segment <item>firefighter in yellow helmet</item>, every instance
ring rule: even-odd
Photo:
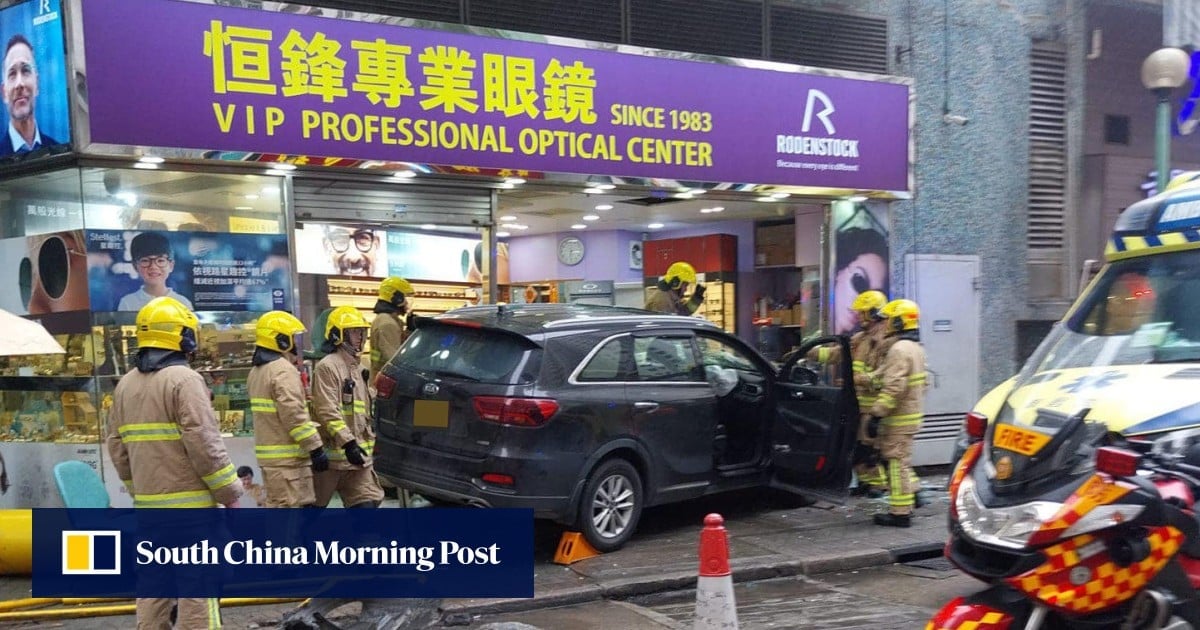
[[[656,286],[648,289],[644,309],[667,314],[693,315],[703,302],[705,286],[697,283],[697,275],[693,266],[687,262],[679,261],[670,265],[667,271],[657,282]],[[696,285],[691,297],[685,302],[683,297],[690,285]]]
[[[415,293],[411,283],[400,277],[388,277],[379,284],[378,297],[373,311],[377,314],[371,324],[370,335],[370,378],[372,382],[381,369],[399,349],[411,331],[406,330],[404,318],[410,309],[408,298]]]
[[[872,373],[872,377],[879,385],[879,393],[870,409],[868,436],[874,437],[886,466],[889,489],[889,513],[874,515],[875,524],[909,528],[918,489],[917,480],[911,468],[913,441],[920,428],[923,415],[923,401],[926,379],[926,355],[919,338],[919,307],[914,301],[901,299],[888,302],[879,313],[885,318],[884,326],[890,344],[880,366]]]
[[[871,290],[860,293],[850,307],[858,315],[860,329],[851,336],[850,342],[853,378],[861,416],[859,425],[858,438],[855,454],[855,471],[859,482],[852,494],[874,497],[882,496],[886,478],[879,461],[875,440],[866,434],[869,417],[868,412],[876,400],[877,390],[871,377],[871,373],[883,358],[884,319],[879,312],[887,304],[887,298],[881,291]]]
[[[375,438],[368,413],[370,398],[360,365],[360,357],[370,325],[354,307],[340,306],[329,313],[325,326],[323,350],[329,353],[315,366],[312,389],[313,413],[330,462],[330,469],[316,474],[315,482],[316,505],[323,507],[328,505],[335,491],[341,496],[343,505],[347,507],[374,508],[382,501],[384,494],[374,470],[371,456]]]
[[[256,457],[261,471],[266,498],[265,507],[303,507],[316,505],[313,471],[322,472],[329,468],[329,460],[324,450],[317,426],[309,417],[305,392],[297,365],[302,346],[301,335],[307,330],[299,320],[288,312],[272,311],[261,316],[256,325],[256,345],[247,384],[254,424]]]
[[[117,384],[105,428],[105,442],[114,467],[132,497],[135,508],[208,508],[221,504],[235,508],[243,491],[228,455],[211,404],[209,390],[203,377],[188,365],[197,347],[198,321],[195,315],[177,300],[165,296],[152,299],[136,316],[137,357],[136,369],[124,375]],[[170,628],[172,607],[177,605],[177,625],[189,628],[219,628],[221,623],[217,600],[201,598],[138,598],[136,606],[138,628]]]

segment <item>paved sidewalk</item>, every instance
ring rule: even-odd
[[[531,599],[447,599],[443,606],[447,614],[460,618],[624,598],[658,592],[695,588],[698,559],[698,541],[704,515],[712,511],[724,515],[730,540],[731,566],[735,582],[852,570],[938,554],[947,537],[946,524],[948,506],[944,473],[922,477],[933,503],[918,510],[910,529],[878,527],[871,522],[872,513],[886,509],[885,500],[851,499],[845,506],[819,502],[811,506],[788,509],[765,493],[716,497],[646,510],[633,541],[619,551],[566,566],[552,564],[559,529],[540,523],[535,534],[535,597]],[[246,628],[273,625],[292,604],[224,609],[226,628]],[[54,621],[49,627],[84,629],[132,627],[132,617]],[[30,597],[28,578],[0,578],[0,600]],[[32,625],[0,622],[0,628]]]

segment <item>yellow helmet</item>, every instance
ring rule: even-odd
[[[280,352],[289,352],[298,353],[299,349],[296,335],[303,333],[307,330],[300,320],[291,314],[283,311],[272,311],[265,314],[258,319],[256,326],[256,345],[265,349]]]
[[[886,305],[888,301],[884,293],[877,290],[870,290],[859,294],[851,304],[851,309],[859,314],[861,321],[865,324],[877,317],[881,308]]]
[[[380,283],[378,293],[378,299],[384,302],[395,304],[403,302],[403,299],[398,302],[394,301],[397,293],[401,294],[405,299],[415,293],[411,283],[405,279],[400,277],[393,276],[385,279]]]
[[[136,318],[136,337],[139,348],[155,348],[190,353],[197,350],[198,320],[195,314],[174,298],[163,296],[152,300],[138,311]]]
[[[911,330],[918,330],[920,314],[918,305],[913,301],[905,299],[898,299],[887,303],[880,311],[880,315],[888,320],[888,328],[891,333]]]
[[[670,265],[666,273],[662,278],[671,288],[677,288],[685,283],[690,284],[695,284],[697,276],[695,269],[691,264],[682,261],[678,261]]]
[[[345,339],[345,331],[358,328],[370,328],[369,324],[358,310],[350,306],[339,306],[329,313],[325,327],[324,335],[326,340],[335,345],[343,343]]]

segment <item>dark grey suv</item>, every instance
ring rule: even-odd
[[[859,418],[848,361],[810,367],[789,362],[779,370],[743,342],[703,320],[613,307],[549,304],[465,308],[419,322],[415,331],[377,377],[375,470],[395,483],[437,500],[485,507],[532,508],[537,516],[579,528],[594,547],[605,552],[621,547],[632,535],[644,507],[759,485],[769,485],[800,494],[841,495],[849,483],[851,451]],[[815,355],[807,350],[821,343],[841,347],[833,356],[850,356],[845,337],[828,337],[810,342],[796,357]]]

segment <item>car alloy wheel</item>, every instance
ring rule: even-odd
[[[642,484],[636,469],[625,460],[613,459],[602,463],[591,475],[585,489],[579,517],[585,537],[591,545],[600,551],[613,551],[624,545],[634,532],[642,509]]]

